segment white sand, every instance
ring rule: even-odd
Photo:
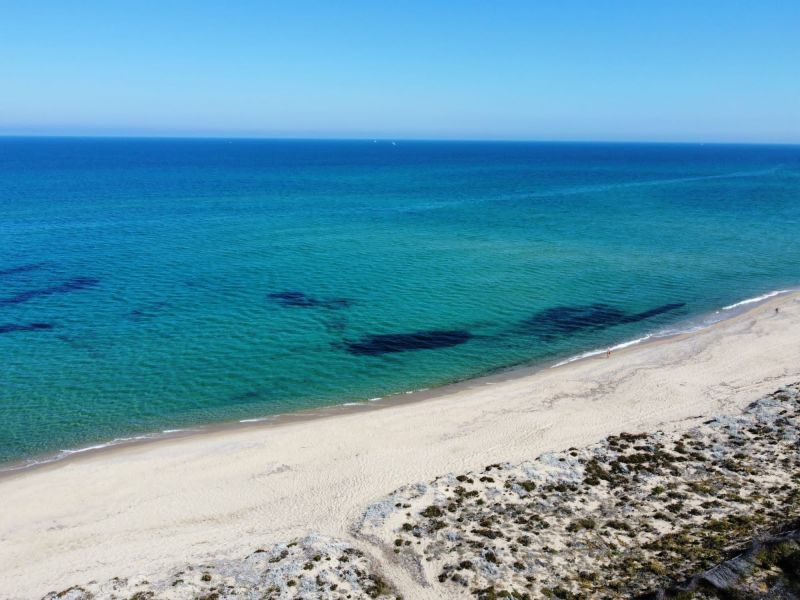
[[[205,434],[94,453],[0,479],[0,598],[37,598],[45,593],[98,578],[164,575],[176,565],[209,557],[237,556],[312,531],[345,538],[366,505],[402,485],[451,471],[477,468],[490,463],[535,458],[540,452],[588,444],[614,432],[687,427],[695,418],[736,411],[754,399],[800,377],[800,293],[781,296],[707,330],[616,352],[610,359],[594,358],[491,385],[483,385],[420,402],[292,423]],[[385,569],[407,598],[426,598],[397,567]]]

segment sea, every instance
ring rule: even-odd
[[[56,459],[94,447],[221,423],[248,422],[319,407],[372,401],[389,402],[393,396],[525,366],[550,366],[609,348],[708,325],[750,300],[800,286],[800,146],[759,145],[206,139],[33,138],[0,138],[0,464],[8,469]]]

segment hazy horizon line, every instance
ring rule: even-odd
[[[669,145],[736,145],[759,146],[799,146],[800,142],[734,141],[651,140],[635,139],[551,139],[523,138],[517,139],[482,137],[469,138],[427,137],[403,137],[339,136],[323,137],[304,136],[232,135],[218,135],[200,134],[196,135],[156,134],[61,134],[39,133],[0,133],[0,139],[112,139],[169,140],[271,141],[360,142],[387,142],[472,143],[493,143],[522,144],[528,143],[551,144],[638,144]]]

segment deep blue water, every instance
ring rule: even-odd
[[[0,462],[94,444],[116,438],[212,422],[260,417],[304,408],[365,399],[446,383],[515,365],[560,358],[666,329],[744,298],[800,284],[800,147],[772,146],[316,141],[67,139],[0,138]]]

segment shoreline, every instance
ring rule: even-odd
[[[601,348],[586,351],[566,357],[502,367],[493,372],[428,388],[392,393],[385,396],[366,400],[350,401],[295,411],[239,420],[210,423],[146,433],[100,442],[84,447],[59,451],[0,464],[0,481],[28,472],[47,468],[93,456],[143,445],[179,440],[199,436],[221,434],[256,428],[280,427],[287,424],[384,409],[408,404],[434,400],[462,391],[529,377],[544,370],[565,367],[587,360],[600,359],[606,350]],[[800,287],[771,291],[724,306],[714,311],[694,316],[677,323],[665,333],[651,332],[639,338],[623,341],[609,347],[615,354],[646,345],[659,343],[709,329],[758,309],[763,305],[788,294],[800,294]],[[724,312],[732,311],[717,320],[707,321],[713,316]],[[684,330],[679,325],[701,322]]]
[[[396,403],[379,410],[342,411],[333,418],[295,419],[278,427],[256,423],[251,427],[111,448],[0,478],[4,508],[0,516],[0,598],[40,598],[51,590],[117,577],[151,581],[186,564],[247,556],[259,549],[317,534],[369,550],[368,543],[356,531],[368,507],[398,489],[455,472],[475,471],[497,462],[520,463],[572,447],[584,447],[625,431],[682,431],[712,417],[738,414],[751,402],[800,378],[800,291],[776,297],[709,328],[619,350],[612,359],[586,360],[489,385],[472,386],[428,401]],[[387,577],[399,586],[404,596],[424,600],[444,597],[416,584],[404,566],[383,556],[380,563]]]

